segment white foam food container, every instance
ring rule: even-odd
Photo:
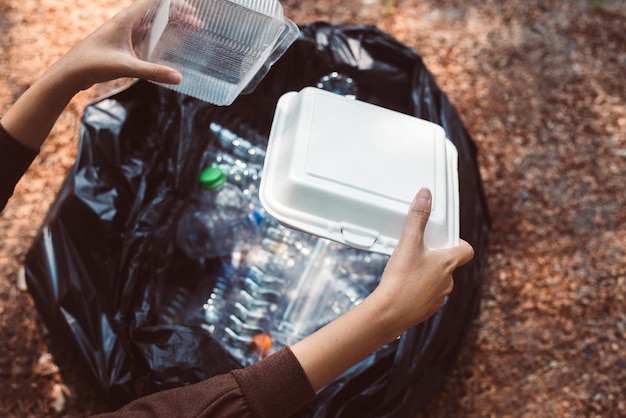
[[[410,204],[421,187],[429,187],[433,196],[431,214],[425,233],[425,243],[431,250],[459,245],[459,210],[458,153],[453,143],[446,138],[443,128],[437,124],[361,101],[351,99],[313,87],[308,87],[298,92],[288,92],[279,99],[272,124],[260,187],[260,200],[266,211],[284,225],[361,249],[390,255],[396,246],[405,225]]]

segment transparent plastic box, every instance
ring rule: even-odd
[[[431,215],[425,231],[425,243],[431,250],[459,245],[459,201],[458,152],[453,143],[447,139],[441,126],[415,117],[311,87],[299,91],[286,93],[279,100],[272,125],[260,187],[260,200],[268,213],[287,226],[362,249],[390,255],[397,244],[404,227],[410,204],[420,187],[428,187],[432,192],[433,198]]]
[[[283,16],[282,6],[275,0],[155,0],[136,30],[133,42],[135,51],[140,58],[153,62],[167,65],[180,71],[183,77],[182,82],[177,85],[162,84],[163,86],[216,105],[230,105],[239,94],[252,91],[267,72],[299,35],[299,29],[292,21]]]

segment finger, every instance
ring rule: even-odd
[[[457,246],[451,249],[453,251],[456,261],[456,267],[459,267],[471,261],[474,256],[474,250],[472,246],[467,242],[463,240],[460,240],[460,244]]]
[[[423,243],[424,231],[431,212],[432,196],[430,190],[427,188],[423,188],[419,190],[411,204],[404,229],[399,244],[402,242],[413,244]]]
[[[151,63],[139,60],[137,59],[134,77],[142,78],[148,80],[160,83],[171,84],[179,84],[182,79],[182,75],[176,70],[166,66]]]
[[[144,13],[149,9],[153,2],[153,0],[137,0],[132,4],[125,10],[128,16],[136,18],[137,17],[143,17],[143,13]]]
[[[118,23],[123,26],[126,26],[134,21],[140,17],[143,17],[143,14],[147,11],[150,4],[151,0],[135,0],[131,5],[120,11],[115,14],[111,20]]]

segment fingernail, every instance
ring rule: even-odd
[[[170,72],[167,77],[167,82],[173,84],[179,84],[182,79],[182,77],[180,73],[176,72]]]
[[[421,188],[423,189],[420,189],[416,196],[415,200],[420,201],[430,201],[431,197],[431,195],[430,190],[426,188]]]

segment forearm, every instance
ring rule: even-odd
[[[134,3],[101,26],[97,30],[66,53],[54,64],[24,93],[2,118],[0,122],[15,140],[32,149],[37,150],[46,138],[61,113],[76,93],[98,83],[124,77],[133,78],[141,78],[161,83],[180,83],[181,73],[168,67],[140,60],[136,57],[132,48],[132,34],[134,26],[144,15],[152,0],[141,0]]]
[[[402,331],[402,326],[393,320],[394,316],[391,312],[392,308],[389,303],[385,302],[386,298],[374,293],[360,304],[339,318],[292,346],[292,352],[300,363],[313,388],[317,391],[336,377],[380,347],[396,338]]]
[[[2,118],[0,122],[16,141],[33,150],[38,150],[48,135],[58,118],[72,98],[80,90],[73,87],[68,76],[52,67],[29,88],[15,103]]]

